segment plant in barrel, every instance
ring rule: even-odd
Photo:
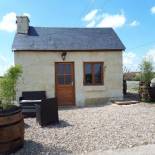
[[[15,105],[16,93],[16,85],[19,78],[22,74],[22,68],[20,65],[16,65],[14,66],[9,68],[5,75],[0,80],[0,155],[1,153],[8,154],[14,152],[23,146],[24,140],[24,123],[23,116],[21,110],[21,109],[19,106]]]
[[[14,103],[16,96],[16,86],[18,78],[20,77],[22,73],[22,69],[20,65],[15,65],[17,66],[11,67],[9,68],[7,72],[1,80],[0,83],[0,93],[1,105],[1,109],[3,110],[8,109],[12,107],[14,107]]]
[[[139,89],[139,93],[141,101],[150,101],[149,91],[150,83],[154,75],[153,70],[153,64],[151,60],[150,59],[146,59],[145,57],[140,65],[140,78]]]

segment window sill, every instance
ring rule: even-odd
[[[100,83],[102,84],[83,84],[83,86],[104,86],[104,84]]]
[[[105,90],[105,86],[103,85],[84,85],[83,87],[85,91],[104,91]]]

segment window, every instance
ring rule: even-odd
[[[102,85],[103,83],[103,62],[84,62],[84,85]]]
[[[71,64],[69,63],[59,63],[58,65],[57,63],[56,73],[57,79],[57,83],[60,85],[71,85],[72,81],[72,71]]]

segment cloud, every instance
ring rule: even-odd
[[[155,65],[155,48],[153,48],[151,49],[146,53],[145,58],[150,59],[152,60]]]
[[[95,18],[98,11],[96,8],[95,10],[93,10],[87,14],[83,17],[83,21],[89,22]]]
[[[94,21],[96,20],[93,20],[87,24],[86,27],[94,27],[96,22]]]
[[[140,25],[140,22],[139,22],[135,20],[133,21],[129,24],[131,27],[135,27]]]
[[[124,14],[115,14],[113,15],[109,14],[105,13],[107,14],[103,14],[103,16],[101,20],[97,26],[98,27],[110,27],[117,28],[121,27],[125,24],[126,20],[126,16],[125,18]]]
[[[124,52],[123,55],[123,66],[129,70],[130,71],[136,71],[138,68],[140,61],[140,60],[135,53],[131,52]]]
[[[3,16],[2,20],[0,22],[0,30],[2,30],[10,32],[14,32],[16,29],[16,22],[15,24],[16,18],[16,13],[12,12],[10,13],[9,13]]]
[[[0,30],[9,32],[13,32],[16,31],[17,26],[16,25],[16,13],[15,12],[11,12],[3,16],[1,21],[0,22]],[[32,16],[28,13],[24,13],[21,15],[24,15],[29,17]]]
[[[155,6],[153,6],[150,10],[152,14],[155,14]]]
[[[133,64],[134,60],[136,56],[136,54],[132,52],[124,52],[123,55],[123,64],[125,65],[129,65]]]
[[[118,28],[124,26],[125,22],[126,22],[126,18],[124,14],[124,13],[111,14],[103,12],[103,11],[96,9],[91,11],[81,19],[86,23],[86,27],[109,27]]]
[[[149,49],[145,56],[142,58],[146,58],[144,59],[148,60],[152,62],[154,67],[154,72],[155,70],[155,48],[150,48],[152,49]]]
[[[153,48],[149,49],[143,56],[140,56],[136,54],[133,52],[124,52],[123,55],[123,65],[128,69],[130,70],[128,71],[134,71],[139,70],[139,64],[141,64],[141,63],[144,58],[148,60],[151,60],[153,62],[154,68],[155,70],[155,48]]]
[[[23,13],[23,16],[27,16],[27,17],[31,18],[31,15],[28,13]]]

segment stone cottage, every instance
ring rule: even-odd
[[[25,16],[17,16],[17,32],[14,39],[12,49],[14,53],[15,64],[20,64],[23,68],[23,73],[21,78],[17,87],[17,99],[23,91],[46,91],[47,97],[57,97],[58,104],[64,106],[83,106],[89,104],[104,103],[104,102],[114,98],[121,99],[123,95],[122,90],[123,73],[122,70],[122,53],[125,49],[123,44],[112,28],[63,28],[41,27],[37,27],[29,26],[29,19]]]

